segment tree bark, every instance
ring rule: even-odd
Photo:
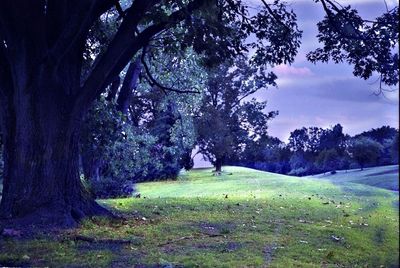
[[[25,89],[17,90],[15,104],[8,111],[5,131],[3,131],[4,149],[4,169],[3,194],[0,206],[0,217],[8,219],[17,219],[23,222],[29,222],[35,224],[63,226],[73,226],[83,218],[87,216],[100,215],[109,215],[106,210],[99,206],[84,189],[80,180],[79,171],[79,152],[78,148],[80,120],[68,108],[68,102],[58,94],[57,90],[49,91],[47,95],[43,94],[31,94]],[[51,81],[44,81],[40,79],[36,90],[40,92],[43,87],[51,85]]]
[[[64,8],[74,8],[74,12],[67,14],[69,10],[65,10],[65,16],[58,13],[67,2],[49,2],[46,11],[37,1],[5,1],[0,3],[0,120],[4,145],[4,168],[3,189],[0,210],[1,223],[16,225],[55,226],[74,226],[84,217],[98,215],[112,215],[108,211],[100,206],[83,187],[79,174],[79,133],[81,121],[85,110],[90,103],[78,107],[75,102],[80,91],[80,80],[85,37],[92,21],[101,11],[96,9],[96,2],[75,1]],[[71,35],[71,39],[65,42],[64,38]]]

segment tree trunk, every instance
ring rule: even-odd
[[[52,226],[62,227],[75,226],[83,217],[98,215],[111,215],[107,210],[98,205],[88,192],[83,187],[79,174],[79,134],[80,126],[85,110],[91,103],[81,106],[76,105],[77,96],[80,92],[80,80],[83,42],[81,42],[61,59],[46,58],[46,46],[35,40],[36,36],[16,32],[14,36],[10,37],[8,45],[0,49],[0,106],[2,135],[4,144],[4,172],[2,197],[0,205],[0,217],[3,225],[31,225],[47,227]],[[24,26],[23,30],[30,29]]]
[[[41,225],[74,226],[78,221],[87,216],[108,214],[106,210],[98,205],[83,187],[79,175],[79,153],[78,146],[79,138],[80,116],[76,117],[70,107],[68,99],[61,95],[52,81],[46,81],[45,76],[37,81],[32,81],[31,87],[35,87],[35,91],[29,91],[25,88],[16,91],[14,105],[10,105],[5,118],[5,127],[3,131],[4,151],[4,169],[3,192],[0,208],[0,217],[8,219],[16,219],[21,222]],[[31,92],[39,92],[47,87],[54,88],[45,94],[36,94]]]
[[[223,159],[224,158],[216,158],[215,165],[215,169],[216,169],[215,171],[220,173],[222,171]]]

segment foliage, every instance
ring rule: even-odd
[[[336,149],[330,149],[328,150],[324,150],[320,152],[316,159],[316,163],[319,168],[323,171],[328,171],[335,172],[336,170],[339,166],[339,162],[340,160],[339,155]]]
[[[186,114],[186,102],[178,102],[183,99],[173,95],[150,94],[153,107],[151,115],[143,125],[135,126],[124,116],[116,110],[114,103],[107,102],[104,98],[96,102],[95,106],[89,112],[82,130],[81,154],[84,163],[85,156],[90,155],[92,160],[100,160],[94,168],[98,168],[98,177],[89,178],[92,189],[97,197],[124,196],[133,194],[125,191],[129,183],[141,181],[167,179],[175,179],[184,164],[182,158],[185,153],[193,147],[194,139],[193,125],[191,117]]]
[[[345,141],[347,137],[343,133],[343,128],[339,123],[331,128],[325,129],[314,127],[305,128],[297,129],[290,133],[289,141],[288,145],[290,149],[294,152],[298,152],[300,151],[313,154],[313,155],[318,154],[321,150],[335,149],[342,153],[344,152],[345,148]]]
[[[236,165],[243,166],[276,173],[286,174],[290,171],[290,167],[289,160],[291,154],[285,143],[281,141],[277,138],[268,136],[263,136],[256,140],[248,140],[245,145],[245,149],[241,152],[228,158],[227,164],[232,165]]]
[[[137,155],[142,153],[145,161],[144,149],[141,153],[138,148],[147,148],[144,146],[140,146],[140,141],[145,139],[148,145],[152,141],[146,137],[134,136],[126,123],[126,119],[117,111],[114,103],[109,103],[103,98],[95,102],[94,106],[90,109],[85,119],[81,133],[81,153],[83,173],[88,181],[95,196],[100,197],[107,197],[124,196],[123,189],[125,184],[132,179],[132,172],[137,172],[137,165],[142,162],[131,162],[140,159]],[[94,169],[94,176],[90,169]]]
[[[369,138],[363,137],[358,138],[354,139],[349,149],[352,158],[360,165],[361,169],[363,169],[364,168],[366,164],[372,164],[376,163],[383,149],[382,145],[379,143]]]
[[[392,146],[398,134],[398,130],[392,127],[388,126],[383,126],[379,128],[374,128],[368,131],[365,131],[355,136],[355,138],[363,137],[367,137],[381,144],[383,148],[380,155],[378,164],[383,165],[396,164],[396,156],[397,155],[393,154]]]
[[[396,47],[398,45],[399,35],[398,28],[399,24],[398,7],[389,10],[372,21],[361,18],[357,11],[349,6],[340,6],[333,1],[327,0],[317,0],[317,2],[321,2],[326,14],[324,20],[318,23],[318,41],[323,44],[323,48],[319,48],[307,55],[308,59],[314,63],[318,61],[326,62],[331,59],[336,63],[345,61],[354,66],[353,74],[367,80],[376,72],[380,74],[380,81],[388,85],[392,86],[397,84],[399,80],[399,56]]]
[[[314,165],[313,161],[310,161],[305,154],[299,151],[298,152],[294,152],[291,156],[289,162],[291,170],[288,174],[291,175],[298,176],[302,176],[311,174],[313,169],[314,169]]]
[[[359,163],[351,155],[351,147],[354,140],[365,137],[369,137],[380,145],[379,154],[377,158],[377,162],[373,161],[367,164],[386,165],[396,164],[398,160],[398,150],[396,136],[398,132],[396,129],[386,126],[357,134],[352,138],[348,135],[343,133],[343,128],[339,123],[330,128],[324,129],[316,127],[303,128],[292,131],[287,144],[276,138],[266,136],[256,140],[251,140],[246,143],[244,150],[239,152],[234,156],[229,157],[227,162],[231,165],[236,165],[248,167],[271,172],[301,176],[336,170],[345,170],[359,167]]]
[[[196,118],[196,128],[198,137],[197,142],[201,152],[204,155],[215,165],[220,168],[224,161],[235,153],[239,152],[247,141],[257,139],[266,134],[267,128],[267,121],[274,117],[278,112],[270,112],[266,114],[262,111],[266,108],[266,103],[257,101],[255,99],[247,100],[251,95],[259,90],[264,89],[269,85],[275,85],[274,81],[276,77],[272,72],[267,74],[247,64],[245,58],[239,58],[234,62],[227,62],[211,70],[208,75],[208,82],[204,91],[203,103],[200,109],[201,115]]]
[[[394,161],[393,162],[398,164],[399,160],[399,134],[398,132],[394,138],[393,138],[390,150],[391,155]]]
[[[367,137],[372,139],[382,144],[387,140],[391,140],[392,139],[398,134],[398,130],[392,127],[388,126],[381,126],[383,127],[375,128],[370,129],[372,130],[364,131],[360,134],[353,136],[356,138],[363,137]]]

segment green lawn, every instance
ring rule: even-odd
[[[124,216],[124,220],[93,219],[84,223],[80,229],[64,231],[50,237],[44,234],[32,240],[0,240],[0,265],[91,267],[298,267],[399,267],[399,230],[398,193],[353,182],[334,183],[320,178],[299,178],[274,174],[237,167],[226,167],[223,176],[212,176],[211,169],[195,170],[182,175],[178,181],[144,183],[137,185],[142,198],[99,200],[101,204],[109,207]],[[76,240],[76,236],[95,239],[91,241]]]
[[[318,178],[327,179],[333,182],[341,184],[344,183],[355,183],[364,184],[385,189],[399,191],[399,165],[391,165],[389,166],[385,166],[369,168],[365,168],[364,170],[356,169],[349,170],[345,171],[337,171],[337,173],[333,175],[329,173],[310,176],[312,178]]]

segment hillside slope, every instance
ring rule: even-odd
[[[330,173],[308,176],[308,178],[315,178],[326,179],[331,181],[335,183],[354,183],[363,184],[386,189],[395,191],[399,191],[399,165],[389,165],[391,166],[386,166],[367,168],[363,170],[357,169],[337,171],[337,174],[330,174]]]
[[[223,176],[213,176],[210,169],[194,170],[181,175],[177,181],[140,183],[137,187],[142,198],[99,200],[99,203],[112,209],[124,218],[118,219],[94,219],[84,222],[80,228],[60,233],[57,237],[38,237],[34,239],[0,239],[0,266],[100,267],[295,267],[399,267],[399,228],[398,193],[366,185],[344,182],[338,185],[326,179],[293,177],[236,167],[225,167]]]

